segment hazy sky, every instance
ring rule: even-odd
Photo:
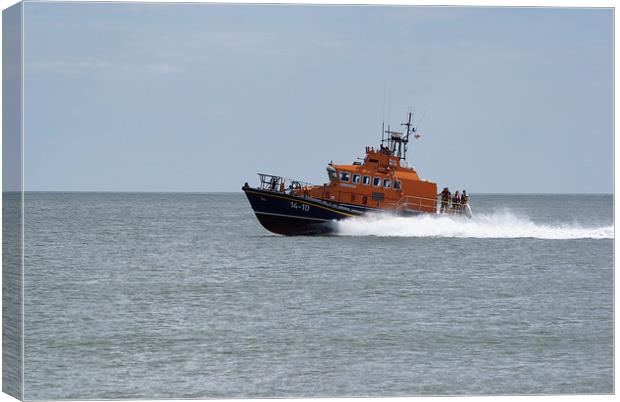
[[[363,155],[365,145],[378,145],[383,115],[394,127],[414,108],[423,138],[410,146],[410,160],[423,178],[474,193],[491,192],[611,192],[613,188],[613,128],[612,9],[470,8],[395,6],[360,6],[67,3],[25,3],[25,185],[27,190],[164,191],[239,191],[243,182],[256,183],[256,172],[274,173],[323,184],[327,162],[350,163]]]

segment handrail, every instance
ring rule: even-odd
[[[259,188],[268,190],[273,191],[282,191],[281,188],[284,187],[284,189],[293,190],[293,189],[300,190],[307,190],[308,187],[315,186],[311,183],[295,179],[287,178],[282,176],[266,174],[262,173],[258,173],[260,180],[260,184]],[[289,183],[287,187],[287,182]]]
[[[437,202],[438,198],[428,198],[416,196],[410,195],[406,195],[402,197],[398,200],[399,203],[403,201],[403,199],[412,198],[418,199],[421,200]]]
[[[406,209],[415,210],[421,211],[423,207],[430,207],[437,208],[437,202],[443,202],[439,195],[435,198],[431,198],[421,197],[409,195],[405,195],[394,204],[395,209],[400,210]],[[459,210],[463,209],[470,204],[468,202],[464,203],[461,202],[457,203],[449,201],[449,210]],[[455,205],[457,208],[455,209]]]

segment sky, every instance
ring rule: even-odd
[[[168,191],[201,192],[239,191],[244,182],[257,184],[257,172],[276,174],[320,184],[326,182],[326,163],[350,163],[364,156],[365,145],[379,146],[382,120],[396,128],[411,110],[422,137],[410,145],[408,160],[425,180],[474,193],[611,193],[613,189],[613,14],[612,9],[380,6],[257,5],[26,2],[24,8],[24,100],[25,189],[32,191]]]

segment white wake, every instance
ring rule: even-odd
[[[336,222],[337,234],[348,236],[381,236],[404,237],[446,237],[469,238],[526,238],[549,239],[614,239],[614,226],[588,227],[575,224],[541,224],[532,222],[529,218],[516,215],[509,211],[503,211],[486,214],[477,214],[471,219],[462,217],[431,215],[412,217],[401,217],[385,214],[368,215],[363,217],[348,219]]]

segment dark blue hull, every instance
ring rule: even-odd
[[[268,230],[275,233],[285,235],[298,235],[327,234],[334,230],[333,221],[361,215],[361,211],[325,202],[317,199],[306,197],[300,197],[279,192],[269,191],[244,186],[242,189],[247,197],[260,223]]]

